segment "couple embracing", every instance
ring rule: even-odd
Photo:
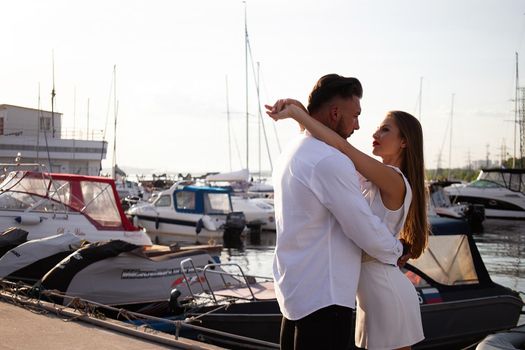
[[[289,99],[277,101],[273,106],[266,106],[268,115],[276,120],[293,117],[300,125],[304,132],[286,147],[273,171],[277,233],[273,271],[277,298],[283,315],[280,340],[282,349],[346,349],[351,346],[350,334],[353,327],[353,312],[356,308],[355,340],[356,346],[369,349],[407,349],[424,338],[418,299],[415,289],[399,268],[410,258],[418,258],[426,247],[429,230],[426,213],[426,196],[424,180],[423,139],[421,126],[417,119],[407,113],[399,111],[389,112],[373,136],[373,154],[382,158],[382,163],[361,152],[346,141],[354,131],[359,129],[360,103],[363,91],[359,80],[334,74],[321,77],[310,94],[307,109],[298,101]]]

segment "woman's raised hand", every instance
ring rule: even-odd
[[[297,111],[301,110],[305,110],[304,106],[298,101],[293,99],[280,99],[272,106],[265,104],[266,112],[270,117],[276,121],[281,119],[292,118],[297,115]]]

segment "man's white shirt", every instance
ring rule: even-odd
[[[308,135],[302,135],[286,147],[280,157],[273,174],[275,193],[275,204],[277,237],[273,267],[276,296],[284,316],[291,320],[300,319],[317,310],[330,305],[338,305],[355,308],[355,299],[361,264],[361,249],[382,262],[395,265],[402,252],[402,245],[371,211],[361,192],[355,165],[343,154],[336,149]]]

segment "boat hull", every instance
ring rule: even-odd
[[[514,327],[518,321],[522,305],[521,299],[512,295],[497,296],[478,298],[466,301],[421,305],[421,310],[425,339],[412,348],[417,349],[434,349],[439,348],[448,349],[457,348],[475,343],[489,334],[504,329]],[[198,316],[199,326],[270,342],[278,344],[282,316],[281,315],[276,301],[260,301],[249,303],[239,303],[230,305],[226,311],[221,311],[205,314],[214,308],[204,309],[197,313],[188,313],[186,317]],[[198,332],[198,338],[225,345],[219,337],[212,333]],[[354,329],[350,330],[352,339],[354,335]],[[231,338],[226,341],[231,342]]]
[[[82,239],[91,242],[110,240],[121,240],[138,245],[151,245],[151,241],[144,231],[139,230],[133,231],[127,231],[118,229],[112,230],[102,229],[96,228],[82,213],[72,212],[67,214],[60,214],[44,212],[31,213],[30,219],[26,219],[30,216],[24,216],[22,220],[19,219],[22,213],[10,211],[0,210],[0,231],[4,231],[12,227],[18,228],[28,232],[28,240],[43,238],[58,234],[73,234]]]
[[[197,231],[197,221],[184,220],[164,217],[164,218],[155,217],[144,215],[133,215],[133,223],[136,225],[144,228],[152,240],[154,242],[158,244],[172,244],[177,242],[179,236],[193,237],[195,238],[199,237],[216,239],[222,237],[222,231],[210,231],[203,227],[198,234]]]

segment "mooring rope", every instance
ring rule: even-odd
[[[130,311],[125,309],[113,307],[77,297],[69,296],[57,290],[43,290],[23,284],[11,282],[0,279],[0,300],[5,301],[32,311],[34,308],[41,307],[40,313],[44,314],[52,310],[59,316],[68,315],[68,319],[61,319],[66,322],[83,318],[85,316],[95,319],[105,320],[107,317],[97,309],[105,309],[116,313],[122,316],[132,323],[125,323],[146,334],[154,332],[159,333],[148,324],[148,321],[153,321],[162,322],[174,326],[176,331],[174,336],[175,340],[178,340],[181,328],[186,328],[207,333],[262,346],[269,349],[279,349],[278,344],[203,327],[191,324],[192,322],[205,315],[183,319],[185,320],[174,320],[147,315]],[[58,305],[53,297],[57,297],[69,301],[64,305]],[[207,314],[222,309],[226,309],[231,304],[226,304],[206,313]],[[67,309],[73,309],[75,313],[67,312]],[[143,323],[142,325],[133,321],[139,321]],[[45,296],[49,301],[41,299]],[[53,306],[43,305],[45,302]]]

